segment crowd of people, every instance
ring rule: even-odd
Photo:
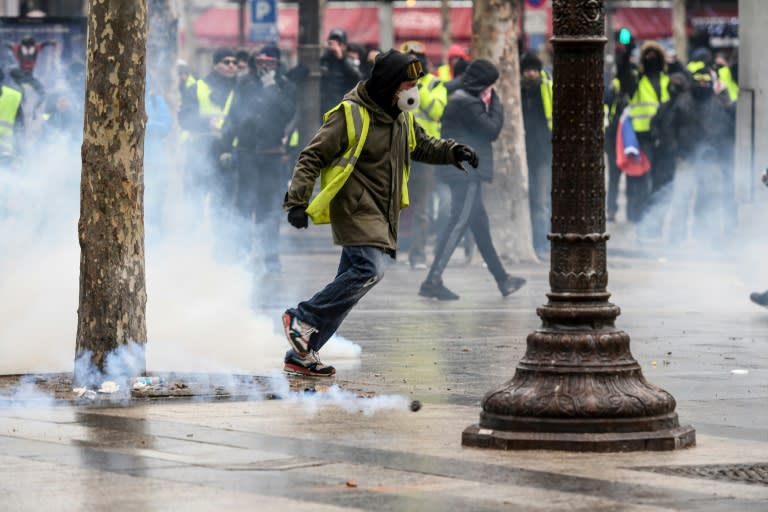
[[[735,227],[736,213],[733,184],[733,161],[735,137],[735,106],[738,90],[735,55],[729,63],[723,54],[713,55],[708,48],[695,48],[687,65],[680,62],[655,41],[646,41],[638,50],[633,42],[617,46],[617,74],[607,80],[605,105],[606,119],[606,149],[608,163],[607,219],[614,222],[618,211],[619,181],[624,174],[626,197],[626,220],[636,227],[637,238],[641,243],[662,240],[669,247],[678,247],[688,242],[709,249],[719,246],[727,233]]]
[[[442,277],[456,249],[462,245],[467,261],[476,245],[502,296],[509,296],[525,284],[525,280],[508,273],[494,247],[481,186],[494,178],[492,144],[501,134],[505,112],[495,86],[500,72],[489,60],[474,59],[460,46],[452,45],[446,63],[433,70],[424,43],[409,40],[393,51],[351,43],[342,29],[329,32],[321,60],[320,103],[324,124],[310,141],[297,141],[297,96],[307,72],[300,67],[285,69],[279,48],[269,44],[253,54],[221,48],[213,54],[213,70],[202,79],[195,79],[186,66],[179,66],[182,139],[198,172],[189,173],[206,192],[211,192],[250,226],[241,250],[270,271],[280,271],[279,240],[281,213],[294,228],[306,228],[310,222],[331,224],[335,244],[343,246],[337,274],[321,291],[283,312],[282,323],[290,348],[283,361],[286,372],[315,376],[333,376],[336,369],[320,361],[319,352],[360,299],[379,281],[399,250],[413,270],[427,272],[416,293],[437,300],[458,300],[460,296],[446,286]],[[635,227],[638,241],[663,240],[672,247],[692,240],[716,246],[735,223],[733,169],[737,60],[697,47],[686,65],[651,40],[637,49],[633,43],[617,46],[615,75],[606,77],[604,102],[606,152],[607,222],[617,222],[621,178],[624,182],[626,222]],[[533,247],[539,259],[549,258],[552,174],[553,72],[535,52],[520,53],[520,96],[527,157],[529,202]],[[752,301],[768,306],[767,292],[751,294]],[[451,171],[452,164],[465,172]]]
[[[318,352],[354,306],[383,276],[386,261],[403,252],[412,270],[426,272],[416,294],[438,300],[459,300],[459,295],[447,287],[442,277],[458,246],[469,260],[475,245],[502,296],[511,295],[526,281],[507,272],[494,246],[482,191],[494,174],[492,145],[502,132],[505,112],[496,87],[500,72],[490,60],[474,59],[459,45],[451,46],[448,62],[433,69],[423,42],[411,40],[388,52],[350,42],[344,30],[330,30],[320,62],[320,104],[324,123],[311,140],[298,141],[298,96],[308,72],[301,66],[288,69],[277,46],[270,43],[253,52],[223,48],[213,51],[210,71],[198,78],[185,63],[178,66],[180,105],[176,114],[147,81],[147,155],[160,154],[177,114],[187,189],[205,196],[224,216],[242,226],[236,253],[264,272],[280,272],[280,227],[284,211],[293,227],[304,228],[310,222],[331,223],[334,242],[343,247],[337,276],[321,292],[283,313],[283,323],[291,348],[285,359],[285,370],[312,375],[332,375],[335,370],[319,361]],[[617,47],[615,76],[606,76],[605,115],[607,170],[607,221],[616,222],[621,176],[625,181],[627,223],[636,226],[639,240],[666,238],[671,245],[684,243],[688,237],[716,243],[734,224],[733,157],[737,64],[699,48],[685,66],[666,54],[662,46],[650,40],[637,49],[633,42]],[[520,53],[520,96],[527,157],[529,202],[533,248],[540,259],[549,258],[552,174],[553,72],[536,52]],[[45,119],[48,130],[67,131],[82,115],[82,100],[55,90],[46,98]],[[0,143],[9,144],[23,128],[22,102],[15,89],[4,84],[0,98],[0,116],[16,128],[0,131]],[[83,93],[82,67],[70,69],[69,90]],[[30,86],[42,96],[42,87]]]

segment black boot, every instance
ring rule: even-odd
[[[445,287],[442,282],[442,280],[435,282],[427,280],[422,283],[418,295],[429,298],[435,298],[439,300],[458,300],[459,296]]]
[[[498,287],[502,295],[502,296],[506,297],[519,289],[526,283],[525,279],[521,277],[517,277],[507,274],[505,278],[500,282],[498,283]]]
[[[764,306],[768,306],[768,291],[762,293],[756,292],[751,293],[750,297],[751,301],[759,305]]]

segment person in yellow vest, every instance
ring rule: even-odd
[[[0,166],[10,166],[21,154],[23,149],[22,145],[25,127],[22,106],[23,94],[16,89],[2,84],[0,87]],[[0,68],[0,84],[4,79],[4,74]]]
[[[666,72],[666,60],[664,48],[655,41],[648,41],[642,45],[640,50],[639,73],[634,73],[629,64],[629,53],[618,62],[618,77],[622,91],[626,91],[629,97],[629,115],[641,149],[647,156],[652,165],[650,171],[640,176],[626,176],[627,220],[632,223],[639,223],[646,212],[651,192],[659,189],[663,184],[654,182],[653,164],[654,154],[653,139],[651,135],[651,121],[661,104],[669,100],[669,78]]]
[[[343,101],[324,115],[324,123],[300,154],[283,204],[290,224],[299,229],[307,227],[310,217],[314,223],[330,223],[335,243],[343,248],[336,278],[311,298],[284,312],[282,320],[286,337],[291,347],[285,357],[285,372],[328,377],[335,374],[334,368],[321,362],[317,353],[336,331],[346,316],[362,297],[382,279],[387,263],[396,256],[400,210],[409,204],[408,181],[411,160],[437,164],[453,164],[463,170],[462,160],[477,166],[477,155],[470,147],[455,141],[432,138],[414,121],[413,113],[419,106],[418,80],[425,74],[417,57],[391,49],[376,57],[370,79],[361,82],[344,96]],[[319,176],[321,191],[312,199],[313,188]]]
[[[552,147],[551,143],[553,87],[551,78],[543,69],[542,61],[533,53],[525,53],[520,59],[521,75],[521,101],[525,135],[528,170],[529,198],[534,249],[541,259],[549,256],[549,243],[547,236],[550,230],[552,171]]]
[[[224,120],[230,109],[236,83],[237,63],[234,49],[221,48],[213,53],[213,69],[206,77],[197,80],[195,86],[184,88],[179,115],[179,123],[182,129],[189,132],[184,142],[184,151],[187,161],[186,170],[200,182],[194,184],[201,185],[205,188],[215,187],[212,191],[226,195],[233,193],[231,180],[224,177],[223,173],[214,172],[222,170],[219,166],[219,141]]]
[[[454,79],[456,75],[455,69],[457,62],[462,61],[468,63],[471,59],[471,58],[465,49],[460,45],[456,44],[452,44],[449,48],[447,55],[448,61],[437,68],[436,76],[442,81],[445,82]]]
[[[737,102],[739,91],[739,86],[737,81],[738,77],[732,72],[731,66],[726,57],[723,53],[719,53],[715,56],[714,63],[714,69],[716,70],[720,86],[730,102]]]
[[[177,63],[177,72],[179,91],[180,96],[184,95],[186,89],[195,86],[197,81],[189,65],[184,60],[179,60]]]
[[[411,268],[426,270],[426,249],[430,228],[430,205],[433,188],[433,174],[435,169],[430,165],[417,162],[413,165],[414,171],[409,186],[411,204],[402,223],[408,224],[409,236],[408,260]],[[443,83],[429,72],[429,62],[426,55],[426,48],[420,41],[407,41],[400,46],[403,53],[416,55],[426,73],[418,80],[419,98],[419,108],[414,111],[415,122],[431,137],[439,139],[441,130],[440,122],[447,102],[447,91]]]

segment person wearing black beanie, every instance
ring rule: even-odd
[[[433,164],[452,164],[463,170],[462,160],[478,166],[477,156],[471,148],[455,141],[432,138],[415,122],[412,111],[419,107],[417,80],[424,73],[416,56],[390,50],[377,56],[370,79],[359,83],[345,95],[343,101],[326,113],[323,125],[299,155],[283,205],[290,224],[297,228],[307,228],[310,218],[317,224],[330,222],[335,243],[343,248],[336,278],[311,298],[284,312],[282,319],[285,334],[291,348],[284,359],[286,373],[329,377],[335,374],[334,368],[321,362],[317,353],[336,331],[352,308],[382,278],[389,259],[396,257],[400,211],[409,204],[408,179],[411,169],[411,160]],[[320,193],[311,198],[319,175],[321,184]]]
[[[465,175],[445,174],[441,176],[451,189],[451,208],[449,220],[439,235],[435,248],[435,256],[426,278],[421,284],[418,292],[420,296],[442,300],[458,300],[459,296],[444,285],[442,276],[455,250],[467,231],[471,231],[487,269],[492,275],[502,296],[506,297],[524,285],[525,279],[508,274],[494,246],[491,235],[488,216],[482,199],[482,184],[492,182],[494,170],[492,143],[498,138],[504,123],[503,105],[493,86],[500,76],[495,64],[483,58],[471,61],[461,80],[463,86],[450,95],[442,119],[442,135],[466,141],[476,148],[480,164]]]

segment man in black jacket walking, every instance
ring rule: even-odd
[[[522,278],[511,276],[505,270],[492,242],[488,218],[482,198],[482,182],[492,182],[493,174],[492,142],[497,139],[502,129],[504,116],[501,102],[493,87],[499,76],[498,70],[490,61],[478,59],[471,62],[462,78],[462,87],[450,95],[442,120],[444,137],[464,141],[476,150],[478,158],[477,167],[469,170],[468,174],[444,173],[440,177],[447,182],[451,190],[451,213],[447,226],[440,235],[435,250],[435,257],[426,280],[421,285],[418,295],[441,300],[456,300],[460,297],[443,285],[442,275],[450,258],[468,228],[473,233],[480,253],[494,278],[502,295],[507,296],[521,287],[526,281]]]

